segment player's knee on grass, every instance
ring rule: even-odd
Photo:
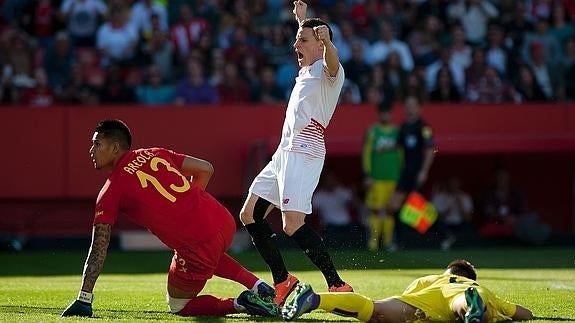
[[[166,299],[169,308],[172,314],[178,314],[186,305],[190,300],[191,299],[178,298],[174,298],[172,297],[168,294],[166,294]]]

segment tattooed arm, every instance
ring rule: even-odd
[[[84,268],[81,290],[90,293],[92,292],[97,279],[102,271],[103,265],[106,257],[111,235],[111,224],[95,224],[93,227],[92,242]]]
[[[95,283],[102,270],[104,261],[106,257],[111,235],[111,224],[95,224],[93,227],[92,241],[84,269],[82,283],[82,287],[78,295],[77,299],[72,302],[64,311],[61,315],[62,317],[73,316],[92,317],[92,310],[93,295],[92,293]]]

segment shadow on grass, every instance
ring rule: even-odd
[[[160,321],[165,321],[169,319],[171,321],[190,321],[190,319],[203,322],[224,322],[228,319],[232,318],[236,321],[255,322],[268,322],[269,318],[250,316],[244,314],[240,314],[223,317],[184,317],[170,314],[169,312],[163,311],[137,310],[96,309],[95,314],[92,319],[112,320],[125,319]],[[0,313],[27,314],[41,314],[54,315],[60,317],[63,308],[31,306],[0,305]]]
[[[570,318],[552,317],[534,317],[533,321],[540,321],[538,320],[546,321],[560,321],[573,322],[575,319],[575,318]]]
[[[364,250],[330,250],[331,256],[338,270],[387,269],[442,269],[453,259],[461,258],[468,259],[478,267],[483,269],[492,268],[542,268],[574,268],[572,248],[512,248],[510,249],[468,249],[443,252],[435,250],[404,250],[392,253],[381,252],[375,253]],[[88,251],[52,250],[44,251],[0,252],[0,276],[34,276],[67,275],[80,274]],[[172,253],[168,251],[154,252],[126,252],[111,250],[106,261],[104,272],[110,274],[130,274],[165,273],[171,261]],[[282,254],[289,270],[299,271],[318,270],[299,249],[283,249]],[[231,255],[250,271],[270,271],[255,249]]]

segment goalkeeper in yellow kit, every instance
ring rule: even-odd
[[[461,321],[469,323],[494,322],[508,320],[529,320],[533,318],[531,311],[519,305],[501,299],[484,287],[480,286],[476,281],[476,273],[472,264],[465,260],[455,260],[450,263],[443,274],[424,276],[413,281],[402,294],[375,301],[356,293],[314,293],[310,285],[304,284],[298,286],[295,295],[282,309],[282,315],[285,320],[292,320],[303,314],[315,309],[320,309],[340,315],[354,317],[362,321],[377,322],[394,322],[437,321],[450,322]]]
[[[364,184],[367,188],[365,200],[365,204],[369,211],[368,220],[370,231],[368,247],[372,251],[378,251],[381,243],[387,250],[394,250],[393,235],[395,223],[394,217],[390,214],[385,214],[388,202],[396,187],[402,168],[402,156],[397,144],[399,129],[391,123],[390,105],[385,103],[379,106],[379,122],[370,127],[365,134],[362,152],[362,165],[364,176]]]

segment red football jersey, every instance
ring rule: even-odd
[[[191,186],[190,180],[179,172],[185,156],[163,148],[149,148],[130,151],[120,160],[99,193],[96,204],[94,224],[99,223],[114,224],[119,214],[123,213],[136,223],[146,228],[168,246],[173,249],[191,246],[211,238],[221,229],[222,222],[229,221],[228,217],[232,216],[227,209],[208,193],[196,186]]]

